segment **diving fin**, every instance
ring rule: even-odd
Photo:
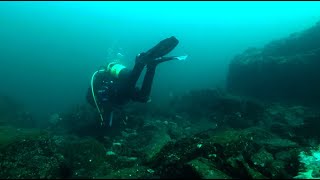
[[[185,56],[179,56],[175,57],[176,59],[180,61],[181,60],[186,60],[188,57],[188,55],[183,55]]]
[[[158,65],[160,63],[168,61],[175,60],[183,61],[187,59],[188,55],[183,55],[185,56],[177,56],[163,57],[157,58],[153,61],[147,64],[152,65]]]
[[[178,44],[179,43],[178,39],[173,36],[169,37],[171,38],[167,38],[161,41],[155,46],[149,50],[144,54],[145,56],[146,57],[150,59],[155,59],[163,56],[167,54],[173,50]]]

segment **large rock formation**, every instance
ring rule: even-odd
[[[227,89],[231,92],[241,95],[252,96],[263,99],[268,100],[284,101],[294,103],[301,103],[309,105],[315,105],[320,97],[320,21],[316,25],[302,32],[291,34],[289,37],[271,42],[261,49],[255,48],[250,48],[241,54],[234,57],[229,67]]]

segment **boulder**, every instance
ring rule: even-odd
[[[279,101],[291,103],[298,103],[308,105],[313,105],[317,104],[320,97],[320,75],[319,71],[320,65],[320,23],[317,23],[316,25],[302,32],[297,33],[281,40],[272,41],[263,48],[250,48],[233,58],[229,66],[229,70],[227,80],[227,91],[240,95],[250,96],[270,101]]]

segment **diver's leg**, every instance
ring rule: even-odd
[[[142,102],[146,102],[150,99],[149,98],[151,92],[153,81],[155,74],[156,68],[160,63],[165,62],[172,60],[177,59],[176,57],[163,57],[163,58],[153,61],[147,64],[147,69],[143,82],[142,86],[139,92],[138,91],[136,95],[139,96],[135,98]]]
[[[139,57],[140,56],[137,56],[135,62],[134,68],[132,70],[130,74],[130,76],[128,80],[128,88],[135,88],[137,82],[142,72],[142,71],[146,64],[142,61],[141,60]]]
[[[137,80],[138,80],[145,65],[150,63],[154,65],[155,66],[160,63],[166,61],[172,60],[175,59],[171,57],[167,58],[162,57],[170,52],[178,45],[179,41],[173,36],[160,41],[156,46],[155,46],[146,52],[144,53],[140,53],[136,58],[136,60],[135,65],[131,73],[128,84],[129,88],[134,88],[136,84]],[[151,74],[154,73],[152,69],[148,68],[151,70],[149,70]],[[146,81],[150,81],[148,78]],[[150,75],[150,79],[151,77],[153,75]],[[156,60],[157,59],[156,63],[154,60]],[[153,67],[154,69],[155,71],[155,67]]]
[[[143,83],[141,90],[138,94],[140,94],[145,97],[148,97],[150,94],[152,83],[154,77],[155,71],[156,66],[160,63],[176,59],[180,59],[176,57],[162,57],[167,54],[171,51],[178,45],[179,41],[173,36],[160,41],[156,46],[155,46],[146,52],[144,53],[139,54],[136,58],[135,66],[134,67],[131,73],[131,75],[129,79],[128,86],[129,89],[134,89],[137,81],[138,80],[145,65],[147,64],[147,70]]]
[[[139,99],[140,99],[145,102],[148,101],[150,95],[153,82],[154,77],[155,75],[156,65],[147,65],[147,69],[143,82],[141,89],[139,93]]]

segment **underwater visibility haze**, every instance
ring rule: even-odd
[[[1,24],[0,42],[1,52],[1,75],[2,93],[10,95],[24,101],[33,111],[38,113],[43,112],[50,113],[64,110],[69,106],[83,101],[86,90],[93,72],[108,61],[108,49],[119,51],[125,56],[124,61],[131,68],[135,57],[139,53],[146,50],[161,40],[172,35],[177,37],[180,42],[177,48],[170,54],[177,55],[189,55],[188,61],[183,63],[177,62],[170,62],[157,69],[152,94],[157,100],[166,99],[170,92],[177,93],[209,87],[224,86],[228,65],[232,57],[241,52],[249,46],[261,47],[271,40],[283,37],[311,26],[319,19],[319,2],[156,2],[51,2],[1,2],[0,10]]]
[[[319,177],[319,131],[314,127],[319,127],[320,68],[320,2],[288,1],[180,1],[133,1],[69,2],[65,1],[19,2],[1,1],[0,6],[0,154],[4,161],[0,162],[0,178],[156,178],[189,177],[212,178],[304,178]],[[162,40],[174,36],[180,42],[168,56],[187,56],[186,61],[168,61],[157,66],[150,97],[153,103],[130,103],[124,111],[114,113],[114,126],[99,132],[94,130],[99,118],[96,108],[88,106],[86,97],[93,73],[117,57],[127,68],[133,68],[137,55],[150,49]],[[313,148],[310,158],[304,153]],[[143,74],[138,81],[139,87],[143,80]],[[31,164],[39,164],[36,168]]]

